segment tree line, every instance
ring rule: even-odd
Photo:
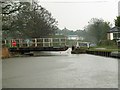
[[[66,36],[71,35],[78,35],[79,37],[83,37],[85,42],[86,41],[92,42],[97,44],[98,43],[102,40],[107,40],[107,33],[110,29],[111,25],[110,23],[103,20],[101,19],[93,18],[89,21],[88,25],[83,29],[85,30],[68,30],[67,28],[61,29],[63,30],[58,30],[58,32],[59,34],[68,35]]]
[[[88,25],[83,29],[85,30],[70,30],[66,28],[62,29],[63,30],[58,30],[58,32],[56,33],[61,34],[66,36],[71,35],[78,35],[79,37],[83,37],[85,42],[86,41],[87,41],[95,43],[98,45],[103,41],[107,41],[108,39],[107,38],[107,34],[110,30],[112,28],[112,24],[109,22],[102,20],[104,19],[92,18],[88,23]],[[116,27],[120,27],[120,16],[119,16],[117,17],[116,17],[115,21],[114,19],[115,25]]]

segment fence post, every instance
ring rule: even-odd
[[[19,47],[21,47],[21,40],[19,38]]]
[[[35,37],[35,47],[37,47],[37,39]]]
[[[53,46],[53,38],[49,38],[51,39],[51,46]]]
[[[49,48],[51,45],[51,40],[52,39],[48,38],[49,44]]]
[[[43,38],[43,47],[45,47],[45,38]]]
[[[61,47],[61,38],[59,38],[59,42],[58,42]]]

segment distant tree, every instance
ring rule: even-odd
[[[71,30],[70,30],[65,27],[64,29],[60,30],[59,30],[56,32],[66,36],[71,35],[75,35],[76,34],[75,31]]]
[[[86,37],[86,31],[84,30],[76,30],[75,33],[77,35],[84,38]]]
[[[120,16],[118,16],[115,20],[115,26],[116,26],[120,27]]]
[[[86,40],[97,43],[97,44],[102,40],[106,40],[107,38],[107,33],[110,28],[110,23],[109,22],[105,22],[105,21],[101,19],[94,18],[90,20],[89,24],[85,29],[87,34],[86,39]]]
[[[84,30],[69,30],[66,28],[65,28],[61,30],[59,28],[56,33],[56,34],[68,36],[69,35],[79,35],[77,36],[81,37],[85,38],[86,34],[86,31]]]

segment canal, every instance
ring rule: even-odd
[[[69,50],[65,52],[60,52],[56,53],[51,52],[51,54],[48,53],[38,57],[21,57],[6,59],[2,61],[2,66],[3,74],[2,79],[3,88],[118,88],[118,60],[113,58],[109,58],[98,56],[90,55],[86,54],[82,54],[76,55],[70,54],[70,50]]]

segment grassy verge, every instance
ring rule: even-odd
[[[113,52],[116,51],[120,51],[120,48],[116,47],[118,46],[99,46],[97,47],[92,47],[88,50],[91,51],[109,51]]]

